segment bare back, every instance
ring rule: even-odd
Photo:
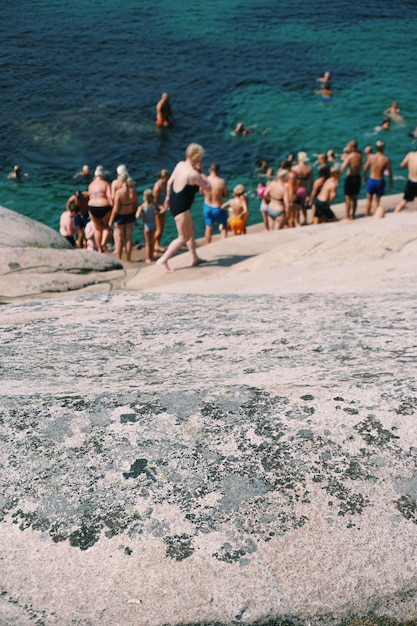
[[[229,204],[231,210],[230,213],[232,217],[242,217],[246,214],[247,210],[246,204],[244,196],[238,196],[229,200],[228,204]]]
[[[336,196],[338,181],[333,177],[331,177],[326,179],[317,197],[320,201],[329,203],[333,201]]]
[[[135,211],[137,207],[138,201],[136,190],[133,186],[122,183],[122,187],[117,190],[115,196],[114,208],[115,208],[117,213],[121,215],[127,215]]]
[[[348,168],[348,174],[352,176],[356,176],[360,174],[362,163],[362,154],[358,151],[355,150],[349,154],[343,165],[343,166]]]
[[[203,190],[204,197],[205,201],[209,206],[214,207],[220,207],[224,199],[228,197],[229,193],[224,179],[220,177],[215,173],[211,173],[207,178],[212,188]]]
[[[409,152],[401,163],[401,167],[408,167],[408,178],[414,182],[417,182],[417,151]]]
[[[96,177],[90,184],[88,188],[89,201],[87,205],[96,207],[112,205],[112,197],[110,184],[106,181],[100,177]]]
[[[378,152],[379,153],[369,155],[366,169],[370,169],[370,177],[375,180],[382,180],[384,177],[384,171],[390,167],[390,161],[388,157],[383,154]]]

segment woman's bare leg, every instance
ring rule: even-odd
[[[165,223],[166,218],[166,214],[158,212],[155,214],[156,230],[154,236],[154,247],[155,251],[160,252],[164,252],[164,248],[161,247],[161,239],[163,234]]]
[[[133,232],[135,224],[134,223],[130,223],[125,225],[125,233],[124,238],[125,242],[125,246],[127,261],[131,262],[132,245],[132,240]]]
[[[195,252],[195,241],[194,246],[190,239],[193,239],[194,231],[193,223],[190,211],[188,210],[183,213],[181,213],[175,217],[175,221],[178,233],[178,237],[170,243],[166,251],[157,261],[157,265],[164,269],[166,272],[171,273],[175,271],[168,267],[168,260],[186,243],[193,257],[193,263],[198,262],[198,258]]]
[[[115,225],[114,234],[115,250],[117,258],[120,260],[122,259],[123,245],[123,226],[117,225]]]

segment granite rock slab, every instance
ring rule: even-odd
[[[123,265],[111,256],[87,250],[22,247],[0,247],[0,298],[11,298],[26,297],[44,293],[63,292],[82,289],[91,285],[98,285],[116,280],[124,276]]]
[[[417,623],[417,328],[416,301],[414,292],[389,291],[381,293],[305,293],[274,295],[192,295],[131,292],[81,295],[2,306],[0,320],[2,366],[0,442],[1,455],[0,624],[91,625],[261,624],[295,626],[388,625]]]
[[[0,206],[0,247],[37,247],[61,249],[70,249],[72,248],[66,239],[53,229],[37,221],[4,207]]]

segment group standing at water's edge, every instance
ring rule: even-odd
[[[249,207],[245,187],[240,184],[234,187],[232,199],[224,201],[228,194],[226,182],[219,175],[219,165],[213,161],[206,176],[202,163],[203,150],[199,144],[191,144],[187,147],[185,160],[178,162],[171,176],[167,170],[161,170],[153,189],[148,189],[139,211],[135,184],[128,174],[126,166],[117,166],[117,177],[110,183],[106,180],[103,166],[96,166],[93,180],[84,193],[79,190],[68,199],[67,208],[77,226],[74,230],[72,225],[64,225],[65,220],[69,222],[68,216],[62,217],[60,231],[75,246],[81,247],[87,244],[85,233],[87,211],[94,229],[95,249],[103,253],[112,234],[114,239],[115,253],[120,261],[125,250],[127,262],[131,261],[133,242],[132,237],[137,218],[144,221],[143,233],[146,249],[146,262],[151,264],[157,254],[163,252],[156,264],[167,272],[173,271],[168,264],[169,259],[186,244],[190,252],[192,267],[202,263],[196,252],[191,206],[198,191],[204,196],[203,211],[206,223],[206,243],[211,243],[214,224],[218,224],[222,238],[228,233],[245,234]],[[262,190],[262,208],[267,218],[266,227],[271,230],[299,226],[299,214],[305,210],[304,224],[316,224],[337,219],[330,206],[335,199],[340,177],[345,172],[346,219],[355,219],[362,167],[367,184],[368,196],[365,215],[375,214],[384,190],[385,175],[392,182],[391,160],[384,154],[385,144],[378,139],[375,152],[368,150],[365,166],[356,141],[351,140],[343,151],[341,167],[328,167],[328,153],[319,154],[318,164],[323,163],[315,177],[305,152],[299,152],[296,165],[291,161],[283,161],[276,175]],[[177,229],[177,236],[164,251],[156,249],[156,215],[165,215],[169,207]],[[397,212],[403,209],[407,201],[414,199],[417,188],[414,153],[409,153],[401,165],[409,168],[409,178],[403,201],[397,208]],[[144,215],[148,215],[152,214],[151,226]],[[306,216],[312,208],[310,221]]]
[[[355,219],[363,168],[363,176],[366,180],[367,200],[366,216],[379,206],[384,190],[386,175],[391,185],[393,180],[391,160],[384,154],[384,142],[376,141],[376,153],[371,153],[364,159],[356,141],[352,139],[343,152],[339,175],[323,168],[317,177],[305,151],[298,152],[296,164],[294,157],[281,165],[289,171],[286,177],[281,176],[273,180],[274,185],[284,184],[288,200],[283,215],[285,219],[274,218],[274,201],[269,192],[264,195],[262,201],[262,214],[267,228],[286,228],[300,225],[300,215],[303,219],[303,224],[314,223],[333,219],[329,210],[324,211],[320,203],[329,203],[335,200],[333,191],[337,191],[340,176],[346,171],[344,187],[347,219]],[[113,235],[119,258],[126,249],[127,259],[131,258],[132,233],[124,232],[120,250],[120,220],[125,219],[119,205],[115,214],[113,209],[117,192],[122,186],[126,187],[126,180],[122,180],[127,171],[123,164],[117,167],[117,178],[111,182],[109,195],[107,181],[102,167],[98,166],[85,194],[89,216],[94,228],[95,248],[101,252],[105,251],[108,243]],[[212,242],[214,225],[218,225],[221,237],[226,237],[228,232],[232,232],[231,224],[238,216],[234,215],[235,195],[227,202],[228,191],[224,180],[215,169],[213,163],[207,176],[201,171],[209,183],[209,187],[200,189],[204,197],[203,209],[206,243]],[[148,263],[157,254],[161,253],[164,260],[158,264],[170,271],[161,241],[166,217],[166,196],[170,178],[168,170],[160,170],[165,174],[154,184],[153,197],[155,204],[155,228],[152,254],[147,256]],[[164,92],[156,105],[157,117],[162,125],[168,125],[173,118],[168,94]],[[400,124],[403,120],[397,102],[393,104],[383,113]],[[171,208],[178,235],[172,244],[185,233],[179,233],[177,216],[191,209],[192,201],[184,204],[189,207],[175,215]],[[318,80],[323,87],[330,88],[331,74],[327,72]],[[76,175],[87,181],[90,166],[84,165]],[[234,232],[245,232],[249,208],[246,194],[245,227]],[[77,230],[77,246],[85,245],[85,238]],[[339,158],[332,150],[328,150],[326,162]],[[406,197],[411,198],[411,185],[414,181],[411,174]],[[194,245],[190,249],[193,264],[197,265]],[[267,175],[270,179],[274,173],[267,167]],[[309,208],[313,209],[309,220]],[[332,187],[332,193],[325,192]],[[191,219],[193,234],[194,225]],[[133,219],[132,232],[135,224]]]

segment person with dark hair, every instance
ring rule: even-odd
[[[344,154],[345,155],[343,163],[340,169],[341,174],[347,168],[347,173],[344,184],[345,201],[346,211],[346,219],[353,220],[355,217],[357,205],[357,200],[361,185],[361,177],[362,155],[358,148],[356,140],[352,140],[346,146]]]
[[[402,168],[408,167],[408,176],[405,188],[404,193],[403,199],[399,202],[395,208],[395,212],[397,213],[403,210],[408,202],[413,201],[417,195],[417,151],[410,151],[406,156],[401,163]]]
[[[77,238],[76,241],[76,247],[83,248],[86,242],[85,233],[85,228],[90,219],[88,212],[88,193],[85,191],[77,190],[74,194],[69,197],[66,204],[67,211],[74,210],[74,224],[75,234]]]
[[[156,229],[154,235],[154,251],[161,253],[165,252],[165,248],[162,247],[161,241],[165,227],[166,215],[164,208],[164,204],[166,197],[167,183],[171,174],[166,169],[162,169],[157,174],[158,179],[153,186],[152,193],[153,191],[153,200],[157,208],[155,215],[155,219]]]
[[[338,184],[340,177],[340,170],[333,166],[330,170],[330,176],[327,177],[320,189],[315,200],[315,204],[314,209],[312,223],[317,224],[324,222],[329,222],[338,221],[333,211],[330,206],[330,203],[333,202],[336,197]]]

